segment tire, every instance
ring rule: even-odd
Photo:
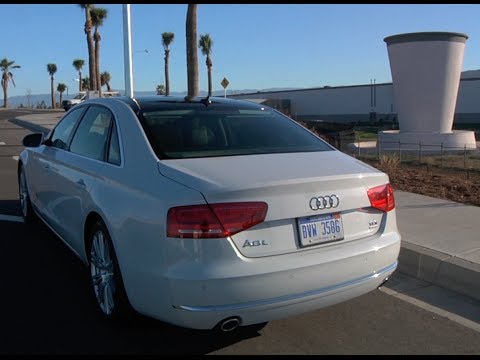
[[[19,170],[18,178],[19,190],[19,198],[22,215],[25,223],[32,223],[35,218],[35,214],[31,203],[27,185],[26,180],[25,173],[22,165]]]
[[[91,290],[98,310],[105,319],[112,320],[125,320],[129,318],[133,315],[133,311],[130,305],[125,291],[121,274],[111,238],[103,221],[99,220],[91,227],[88,236],[88,246],[87,253],[88,259]]]

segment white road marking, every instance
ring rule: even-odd
[[[450,320],[458,323],[463,325],[476,331],[480,331],[480,324],[458,315],[437,307],[403,293],[400,293],[394,290],[386,288],[384,285],[379,290],[387,294],[398,298],[409,303],[417,306],[423,309],[444,317]]]
[[[17,161],[19,160],[19,156],[12,156],[13,159]]]
[[[4,142],[0,142],[0,145],[6,145],[6,143]]]
[[[0,214],[0,220],[14,222],[19,222],[23,223],[24,221],[23,217],[18,216],[6,215]]]

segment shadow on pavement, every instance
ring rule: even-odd
[[[258,332],[244,331],[228,336],[210,331],[191,330],[166,324],[159,321],[139,316],[129,323],[117,324],[106,321],[96,312],[94,301],[90,296],[87,270],[76,256],[44,225],[40,223],[26,224],[1,221],[0,226],[0,274],[3,274],[0,302],[0,318],[2,323],[0,341],[0,353],[5,354],[205,354],[225,347],[247,338],[259,336]],[[3,202],[2,206],[14,206]]]
[[[0,200],[0,214],[15,216],[21,216],[21,213],[20,204],[19,200]]]

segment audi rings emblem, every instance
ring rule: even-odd
[[[310,199],[310,203],[309,204],[311,209],[315,211],[318,210],[334,208],[338,207],[339,203],[339,199],[338,196],[334,195],[327,195],[329,196],[324,196],[314,197]]]

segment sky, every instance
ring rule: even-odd
[[[227,90],[262,89],[278,87],[299,88],[368,84],[373,78],[377,83],[392,82],[385,37],[396,34],[423,31],[447,31],[465,33],[469,37],[466,43],[463,71],[480,69],[480,4],[474,4],[288,4],[272,5],[262,4],[199,4],[197,14],[197,36],[208,32],[213,40],[212,60],[213,90],[222,90],[221,81],[225,76],[230,83]],[[30,91],[33,95],[50,93],[50,80],[46,64],[56,63],[55,85],[60,82],[67,84],[70,94],[78,92],[78,74],[71,64],[75,58],[85,59],[84,75],[88,75],[88,57],[86,37],[83,29],[85,20],[83,10],[76,4],[0,4],[3,29],[7,29],[0,39],[0,57],[15,61],[22,68],[13,70],[16,87],[9,85],[9,96],[23,96]],[[172,32],[176,35],[170,52],[170,91],[185,91],[187,87],[185,24],[187,4],[131,4],[134,91],[154,91],[158,84],[164,83],[164,52],[161,39],[162,32]],[[108,9],[108,16],[101,30],[101,71],[109,71],[112,76],[111,85],[114,89],[124,89],[123,4],[96,4]],[[198,50],[200,90],[207,90],[208,86],[205,58]]]

